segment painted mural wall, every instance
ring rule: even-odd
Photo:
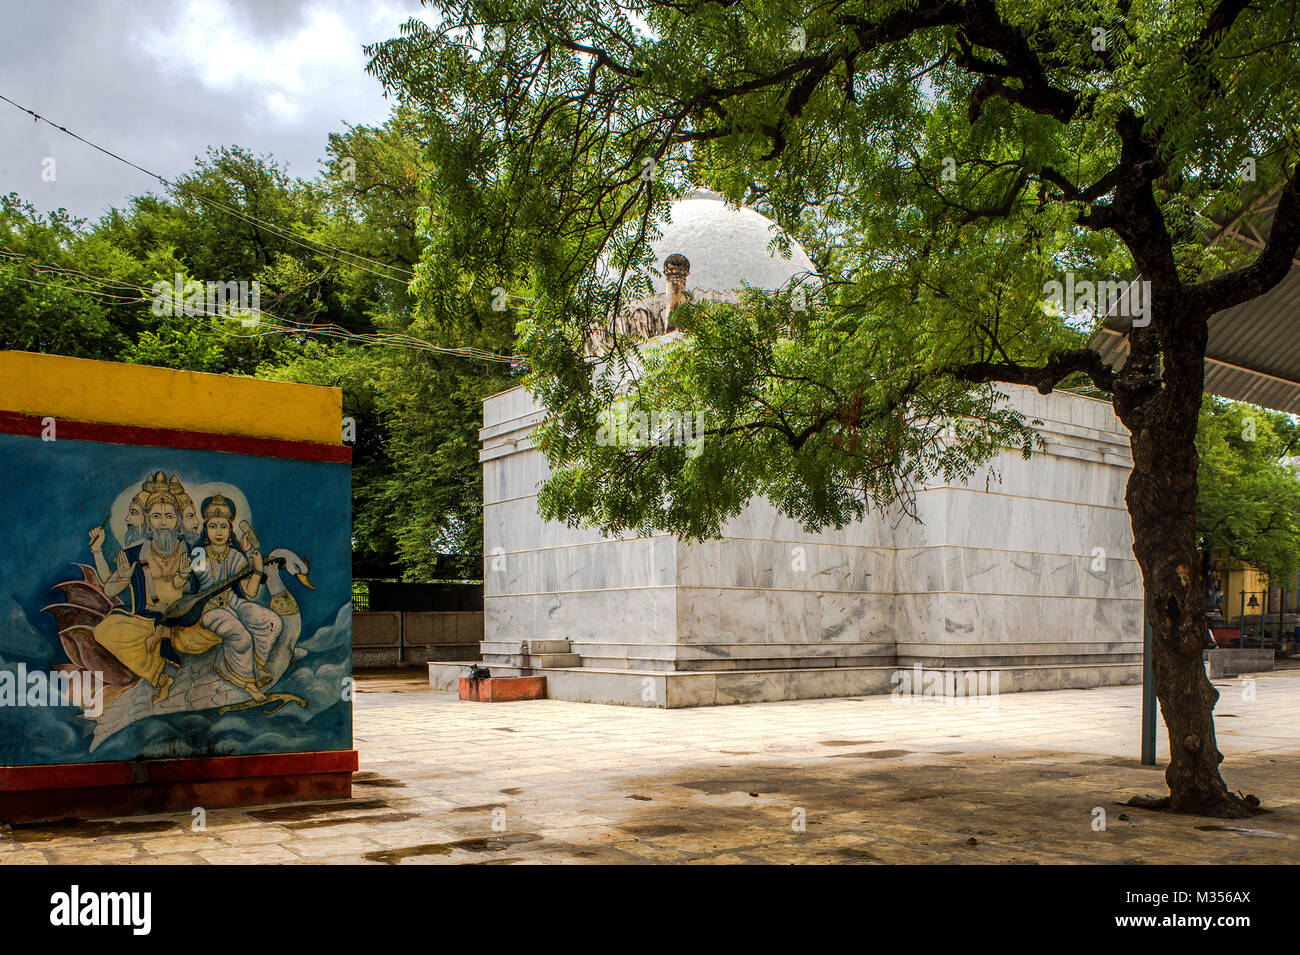
[[[183,407],[160,419],[168,428],[75,421],[32,413],[42,403],[29,395],[15,412],[0,380],[0,477],[5,505],[0,514],[0,765],[35,765],[149,758],[314,752],[351,749],[350,470],[338,449],[300,440],[303,435],[338,434],[337,401],[311,407],[279,404],[282,412],[332,417],[314,426],[283,429],[299,440],[266,440],[276,433],[247,437],[236,413],[226,434],[170,428],[187,420]],[[227,390],[230,407],[247,407],[243,379],[217,379],[201,413],[208,416]],[[302,397],[302,391],[284,390],[279,399]]]

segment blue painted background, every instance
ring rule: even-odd
[[[351,702],[342,699],[341,684],[351,673],[351,552],[350,467],[344,463],[310,462],[217,452],[129,446],[0,434],[0,668],[14,669],[19,662],[42,670],[67,662],[53,617],[40,609],[63,599],[53,584],[81,576],[73,562],[93,564],[87,531],[107,518],[116,495],[158,469],[189,482],[225,481],[246,494],[264,554],[283,546],[310,560],[312,591],[285,577],[302,610],[302,633],[297,644],[310,652],[293,663],[274,688],[305,697],[307,707],[289,706],[270,716],[256,709],[217,715],[216,709],[148,717],[111,736],[92,753],[89,749],[92,727],[76,707],[0,707],[0,765],[36,765],[158,757],[241,755],[352,749]],[[111,568],[119,545],[111,532],[102,550]]]

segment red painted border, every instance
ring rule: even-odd
[[[116,444],[216,451],[300,460],[351,463],[353,450],[348,446],[240,435],[230,435],[175,429],[97,423],[55,417],[58,439],[81,440]],[[42,417],[17,412],[0,410],[0,432],[39,437],[43,429]]]
[[[8,792],[73,789],[232,779],[356,772],[359,766],[357,750],[201,758],[189,758],[30,766],[0,767],[0,794]]]

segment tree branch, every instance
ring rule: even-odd
[[[1209,315],[1253,299],[1272,289],[1286,277],[1300,248],[1300,161],[1283,186],[1264,249],[1251,265],[1224,274],[1193,286],[1188,293]]]
[[[1116,378],[1114,371],[1105,364],[1098,352],[1086,348],[1057,352],[1042,366],[1030,367],[1011,362],[975,362],[953,366],[945,370],[946,374],[958,380],[974,383],[1002,382],[1033,386],[1042,394],[1049,394],[1060,381],[1077,372],[1085,373],[1100,390],[1109,392],[1113,389]]]

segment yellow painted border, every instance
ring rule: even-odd
[[[176,429],[341,445],[342,394],[339,388],[299,384],[15,351],[0,351],[0,409],[33,415],[118,425]]]

